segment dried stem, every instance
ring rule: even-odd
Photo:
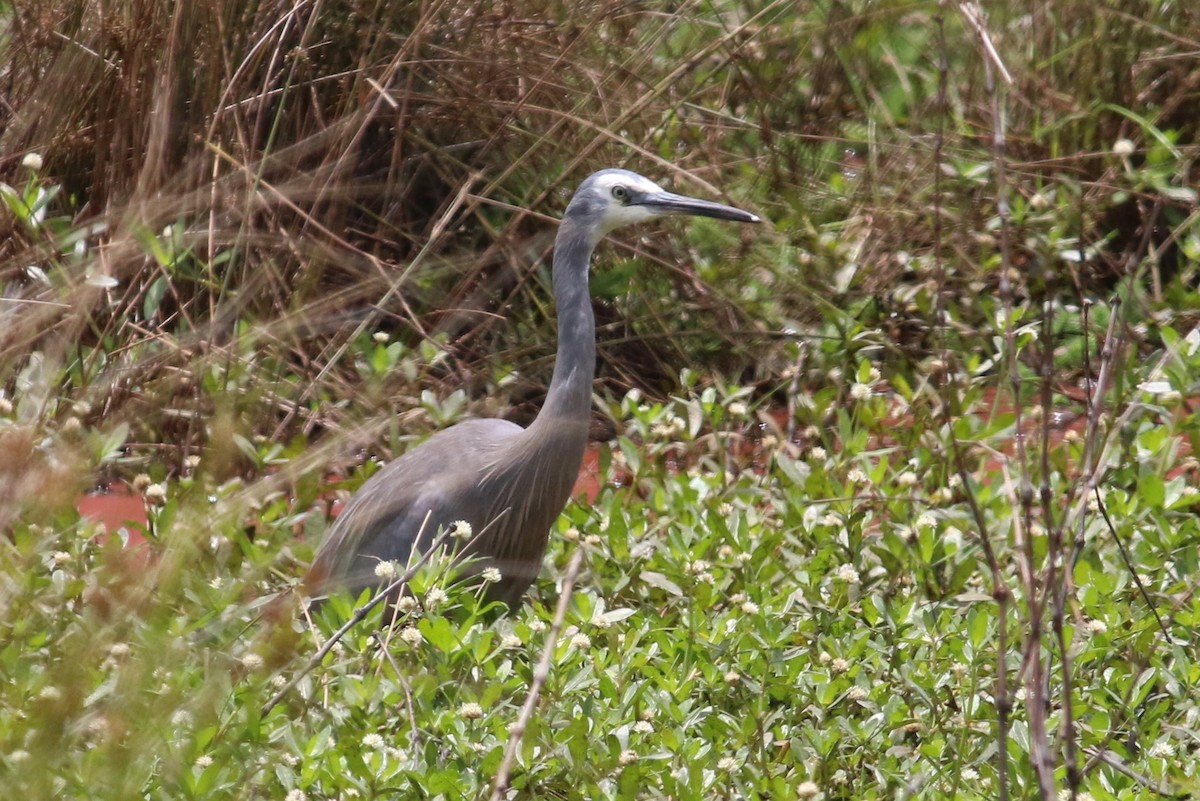
[[[511,726],[509,740],[504,758],[498,770],[490,800],[499,801],[508,789],[511,769],[518,749],[540,695],[541,690],[548,677],[556,646],[558,636],[564,622],[575,582],[582,563],[583,550],[575,550],[563,580],[562,587],[553,622],[548,632],[541,656],[533,674],[533,680],[517,721]]]
[[[997,801],[1008,801],[1008,752],[1011,704],[1007,684],[1007,655],[1008,641],[1007,624],[1011,594],[1004,577],[983,512],[973,489],[962,446],[955,433],[954,423],[962,414],[961,399],[955,388],[956,360],[947,340],[948,319],[945,305],[946,285],[946,271],[943,257],[942,176],[945,113],[947,108],[948,60],[943,16],[935,17],[938,29],[939,74],[937,100],[939,112],[934,154],[934,249],[936,290],[934,328],[942,369],[934,373],[933,382],[941,398],[941,419],[954,469],[960,480],[977,529],[977,537],[990,573],[992,593],[997,605],[998,633],[995,697],[997,712],[996,738]]]
[[[1015,309],[1012,277],[1015,271],[1013,259],[1006,149],[1004,97],[996,81],[997,72],[1008,84],[1012,81],[991,39],[982,8],[977,4],[961,3],[959,7],[968,22],[975,30],[981,49],[986,91],[991,100],[992,124],[992,155],[995,183],[997,214],[999,220],[998,241],[1000,253],[999,289],[1004,317],[1004,338],[1007,370],[1013,402],[1017,457],[1020,475],[1020,507],[1024,537],[1016,551],[1025,585],[1026,617],[1027,630],[1022,663],[1030,670],[1026,708],[1029,728],[1031,755],[1042,799],[1054,798],[1055,791],[1053,760],[1046,731],[1046,711],[1049,705],[1042,661],[1043,611],[1037,580],[1032,524],[1033,493],[1029,462],[1023,436],[1021,386],[1015,328]]]

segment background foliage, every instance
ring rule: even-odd
[[[511,3],[168,3],[149,0],[3,3],[0,127],[0,560],[0,783],[31,798],[476,798],[488,796],[550,630],[570,554],[586,554],[533,719],[520,740],[510,795],[538,798],[1130,797],[1196,791],[1197,705],[1197,312],[1197,11],[1179,2],[960,5],[884,2]],[[596,427],[604,487],[595,501],[568,507],[529,608],[499,619],[436,565],[415,579],[421,604],[393,624],[357,626],[314,671],[303,664],[354,606],[336,598],[311,621],[271,598],[302,576],[335,493],[355,488],[381,458],[466,415],[533,416],[550,371],[554,318],[547,288],[553,221],[588,171],[627,165],[676,189],[749,207],[770,221],[755,231],[704,222],[624,233],[602,248],[593,282],[601,342]],[[130,487],[146,505],[148,525],[109,532],[77,515],[75,497],[98,484]]]

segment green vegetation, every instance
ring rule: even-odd
[[[1200,313],[1196,79],[1200,22],[1185,3],[990,3],[986,20],[969,6],[889,2],[624,4],[619,2],[220,4],[66,0],[1,4],[0,272],[0,781],[7,798],[184,799],[489,798],[513,742],[509,798],[1139,798],[1200,792],[1199,473]],[[466,415],[531,416],[548,376],[554,329],[548,286],[552,220],[582,176],[608,164],[630,167],[692,194],[723,197],[770,220],[757,231],[698,223],[629,233],[602,247],[593,284],[600,332],[599,497],[567,508],[528,607],[499,618],[436,557],[411,580],[417,602],[373,611],[313,667],[308,662],[366,596],[300,614],[294,593],[338,493],[354,490],[383,459]],[[149,523],[111,531],[77,514],[76,497],[99,484],[132,488]]]

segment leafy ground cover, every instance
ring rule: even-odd
[[[1197,491],[1200,229],[1196,213],[1195,14],[1177,3],[948,6],[919,3],[692,3],[664,12],[619,4],[357,4],[293,7],[77,2],[2,5],[7,66],[0,145],[0,287],[0,787],[28,798],[489,798],[502,774],[515,798],[1137,798],[1197,791]],[[606,245],[594,281],[603,360],[597,387],[600,494],[566,510],[529,606],[503,618],[454,581],[438,557],[412,579],[415,601],[334,635],[364,599],[337,598],[304,616],[293,594],[336,498],[428,431],[475,413],[527,417],[548,371],[547,233],[565,188],[600,164],[623,164],[761,212],[771,226],[753,236],[701,222]],[[77,496],[98,483],[126,485],[147,511],[145,530],[106,530],[76,513]]]

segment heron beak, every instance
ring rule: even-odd
[[[709,201],[674,194],[667,192],[646,193],[635,199],[631,205],[643,206],[657,216],[676,215],[700,216],[749,223],[758,223],[762,221],[757,215],[729,206]]]

